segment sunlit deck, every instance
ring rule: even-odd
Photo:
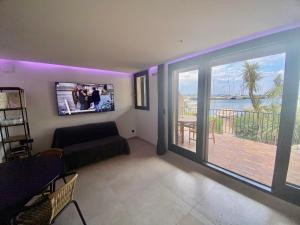
[[[264,184],[271,186],[274,169],[276,150],[276,146],[259,142],[238,138],[231,134],[215,134],[215,143],[213,143],[212,139],[209,139],[209,145],[208,160],[209,162],[227,169],[231,171]],[[287,180],[291,183],[296,184],[300,184],[300,150],[292,150],[289,171]],[[188,131],[184,130],[184,142],[181,146],[195,152],[196,146],[195,141],[191,140],[189,144]]]

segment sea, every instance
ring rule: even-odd
[[[251,100],[249,99],[213,99],[211,100],[210,101],[210,109],[230,109],[239,111],[243,111],[252,108]],[[197,106],[197,100],[193,99],[189,99],[187,103],[191,108],[196,108]],[[270,105],[271,103],[269,99],[261,99],[262,106],[263,105]],[[278,100],[277,103],[280,103],[280,100]]]
[[[224,109],[241,110],[241,111],[244,110],[249,109],[252,107],[251,100],[249,99],[215,99],[210,101],[210,108],[213,109]],[[270,104],[270,100],[266,99],[261,99],[262,106],[263,105],[268,105]]]

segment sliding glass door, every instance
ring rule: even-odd
[[[254,40],[223,49],[180,62],[169,65],[169,125],[168,129],[169,137],[169,149],[200,163],[212,169],[216,170],[281,197],[300,204],[300,93],[298,95],[300,71],[300,47],[298,41],[300,37],[300,28],[293,31],[285,32]]]
[[[297,109],[295,119],[293,134],[292,143],[291,147],[289,160],[288,169],[286,180],[287,185],[293,186],[296,188],[300,189],[300,93],[298,94]]]
[[[273,179],[272,191],[276,194],[297,204],[300,205],[300,155],[299,146],[300,142],[299,133],[299,115],[300,111],[299,106],[300,94],[299,90],[300,82],[300,53],[299,36],[297,40],[291,39],[287,46],[286,63],[285,69],[286,75],[283,92],[282,110],[278,141],[278,150],[275,164],[274,181]]]
[[[175,148],[182,151],[191,158],[195,158],[196,153],[197,137],[197,117],[198,95],[198,69],[193,68],[191,69],[184,69],[173,73],[171,78],[172,98],[172,111],[173,115],[172,120],[172,125],[173,129],[171,141]]]
[[[262,57],[250,58],[246,60],[235,60],[229,63],[221,65],[217,64],[211,67],[210,81],[209,106],[208,118],[207,125],[208,129],[207,142],[207,162],[211,163],[222,168],[270,187],[272,185],[277,146],[278,133],[279,129],[285,66],[285,52],[276,54],[268,55]],[[241,57],[237,55],[237,59]]]

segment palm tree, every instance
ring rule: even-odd
[[[275,141],[278,134],[279,124],[274,124],[274,118],[279,118],[280,113],[281,109],[281,103],[278,102],[278,98],[282,97],[283,91],[283,74],[280,73],[279,72],[273,81],[274,85],[270,90],[268,90],[265,94],[271,103],[269,106],[265,106],[265,108],[268,112],[272,112],[272,127],[269,127],[266,131],[266,132],[271,133],[272,136]],[[300,130],[296,123],[295,127],[294,136],[294,140],[299,140],[298,134]]]
[[[256,135],[259,141],[260,140],[262,139],[262,135],[261,128],[263,124],[261,123],[263,122],[260,117],[261,103],[261,102],[258,96],[256,95],[259,89],[258,85],[258,81],[262,78],[261,74],[258,71],[259,67],[259,63],[250,63],[246,61],[243,68],[242,75],[245,86],[248,90],[248,94],[250,98],[252,105],[253,109],[257,112],[256,119],[257,122]]]
[[[252,64],[246,61],[243,69],[242,74],[245,85],[248,90],[248,92],[252,105],[253,109],[258,112],[260,109],[261,102],[257,95],[255,94],[259,91],[258,82],[262,77],[261,75],[258,71],[259,67],[259,64],[257,63],[252,63]]]
[[[282,74],[280,73],[279,72],[273,81],[274,83],[274,87],[266,93],[266,94],[269,99],[273,99],[281,96],[283,91],[283,83]]]

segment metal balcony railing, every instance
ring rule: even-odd
[[[264,143],[268,144],[277,145],[280,119],[280,114],[269,112],[263,112],[247,111],[227,109],[209,109],[209,121],[215,120],[215,132],[221,134],[231,134],[237,137],[247,139]],[[197,116],[197,108],[191,108],[183,107],[180,111],[179,109],[180,116]],[[293,145],[298,145],[300,142],[296,131],[294,135],[293,141]]]

